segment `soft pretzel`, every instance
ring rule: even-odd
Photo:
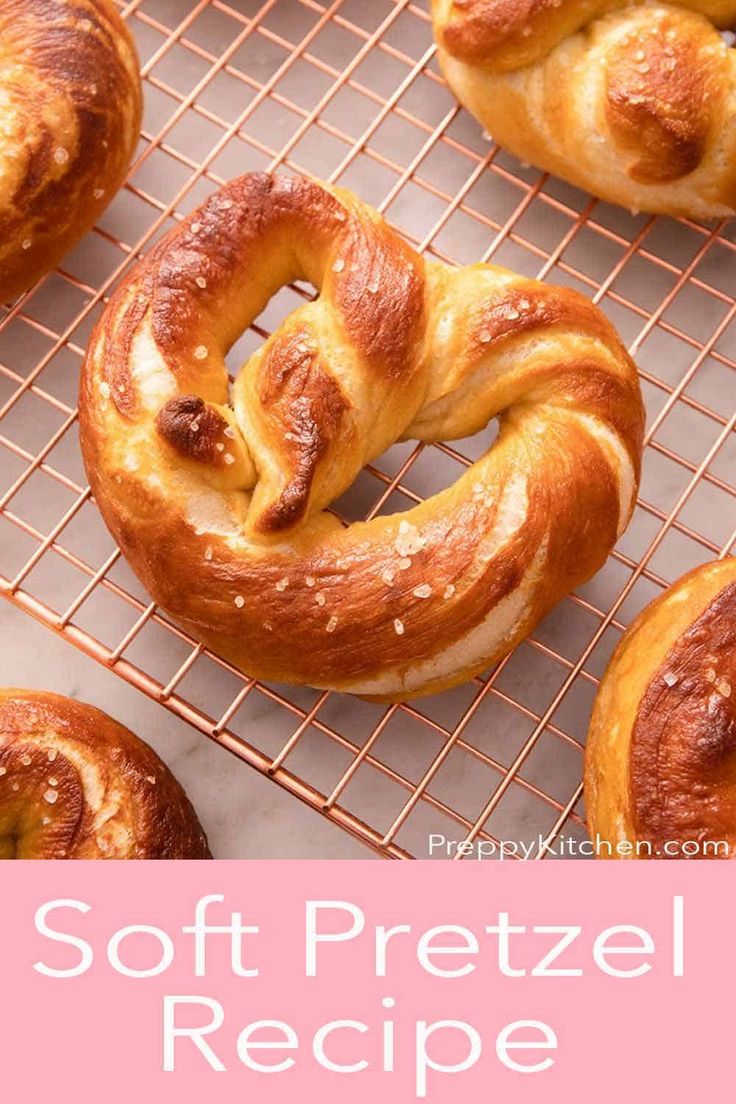
[[[481,264],[458,269],[427,262],[350,193],[304,179],[252,174],[227,184],[156,246],[118,290],[95,331],[83,369],[80,403],[82,449],[96,502],[130,562],[155,599],[194,635],[252,676],[344,690],[390,700],[431,692],[470,677],[510,650],[564,594],[599,568],[630,516],[638,485],[644,416],[635,368],[606,318],[584,297]],[[433,441],[470,435],[499,416],[500,438],[453,486],[411,510],[344,527],[325,508],[350,485],[362,466],[400,438]],[[320,297],[296,310],[242,368],[229,399],[225,353],[281,286],[298,279],[320,288]]]
[[[600,858],[731,858],[736,856],[736,558],[701,566],[684,577],[642,612],[623,637],[602,680],[593,713],[586,755],[585,798],[590,831]]]
[[[178,782],[150,747],[102,711],[62,696],[35,690],[0,689],[0,859],[209,859],[207,841],[192,806]]]
[[[632,209],[703,219],[731,215],[736,209],[736,55],[718,31],[736,25],[736,0],[674,0],[670,4],[642,3],[637,0],[431,0],[440,64],[453,91],[500,145],[520,158],[610,201]]]
[[[121,184],[137,141],[140,123],[141,97],[137,58],[131,36],[110,0],[2,0],[0,7],[0,261],[0,302],[9,301],[54,267],[63,256],[95,222]]]

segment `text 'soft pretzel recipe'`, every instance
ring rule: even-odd
[[[97,220],[122,183],[140,134],[141,94],[137,55],[131,36],[111,0],[1,0],[0,13],[0,303],[10,301],[55,266]]]
[[[394,700],[435,691],[469,678],[508,652],[556,602],[600,567],[631,516],[639,479],[644,415],[635,367],[605,316],[582,296],[482,264],[456,269],[424,260],[353,194],[304,179],[252,174],[228,183],[156,246],[116,292],[91,341],[82,376],[80,411],[82,449],[95,498],[111,531],[153,598],[193,635],[250,675]],[[350,485],[361,468],[399,439],[437,440],[467,437],[497,416],[501,425],[497,442],[452,485],[411,510],[345,526],[325,508]],[[319,288],[319,297],[293,312],[241,369],[230,396],[224,355],[280,287],[298,279]]]
[[[162,761],[148,745],[103,712],[77,701],[44,691],[0,689],[0,859],[209,859],[207,840],[185,792]]]
[[[736,26],[736,0],[675,0],[668,4],[638,2],[634,0],[432,0],[433,20],[441,67],[454,93],[499,144],[520,158],[610,201],[635,210],[705,219],[732,215],[736,209],[736,53],[719,32]]]

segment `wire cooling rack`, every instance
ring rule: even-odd
[[[0,316],[0,594],[387,858],[427,857],[429,834],[451,841],[521,841],[535,857],[557,856],[585,837],[581,792],[582,755],[589,713],[599,676],[623,629],[640,608],[686,569],[732,550],[735,542],[736,262],[733,224],[710,226],[648,218],[607,206],[506,156],[453,100],[438,73],[426,5],[408,0],[136,0],[120,7],[138,41],[147,100],[144,127],[129,181],[95,229],[56,271]],[[377,207],[419,250],[453,264],[487,260],[584,291],[609,314],[637,358],[649,414],[644,478],[633,522],[601,572],[553,612],[526,643],[485,677],[433,698],[387,707],[345,696],[252,681],[188,637],[151,604],[103,528],[83,476],[76,430],[76,386],[86,340],[118,277],[165,231],[226,179],[249,169],[305,171],[352,188]],[[398,445],[365,471],[336,506],[348,519],[401,509],[448,484],[490,442],[490,434],[451,446]],[[306,292],[300,287],[284,289],[230,355],[232,371]]]

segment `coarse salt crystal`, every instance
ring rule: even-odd
[[[452,584],[448,584],[445,589],[443,593],[443,598],[446,600],[450,599],[454,594],[456,590],[455,586]]]
[[[244,596],[239,595],[234,598],[234,603],[237,608],[243,608],[245,601]]]
[[[342,259],[338,259],[333,263],[332,268],[333,272],[338,273],[342,272],[345,267],[345,261]]]
[[[207,347],[203,345],[200,345],[195,348],[194,353],[194,357],[199,360],[203,360],[207,358],[209,352]]]
[[[275,587],[277,591],[284,591],[288,587],[289,583],[289,579],[285,577],[276,582]]]
[[[334,632],[338,623],[338,618],[333,615],[328,622],[326,626],[326,632],[330,633]]]
[[[399,556],[406,557],[418,552],[424,547],[425,541],[416,528],[405,521],[401,521],[399,528],[399,533],[394,542],[394,546]]]
[[[195,282],[199,288],[204,289],[207,287],[207,283],[206,278],[202,276],[197,276]]]
[[[45,801],[50,804],[55,804],[58,799],[59,795],[57,791],[53,789],[47,789],[43,795]]]
[[[432,590],[431,586],[425,583],[418,586],[413,590],[413,595],[418,598],[425,599],[431,596]]]
[[[315,578],[311,576],[305,576],[305,583],[307,587],[311,588],[315,586]]]
[[[664,681],[668,687],[672,687],[676,685],[679,679],[672,672],[667,672],[664,676]]]
[[[394,628],[397,635],[403,635],[405,630],[403,622],[398,618],[394,620]]]

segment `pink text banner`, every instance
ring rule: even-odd
[[[276,1103],[289,1101],[412,1102],[562,1101],[593,1093],[599,1103],[637,1097],[655,1077],[659,1096],[678,1101],[698,1097],[730,1081],[732,1025],[724,1003],[736,980],[731,941],[734,927],[730,870],[720,863],[378,863],[370,862],[52,863],[0,863],[0,1053],[7,1096],[35,1103],[52,1098],[130,1104],[131,1099]]]

